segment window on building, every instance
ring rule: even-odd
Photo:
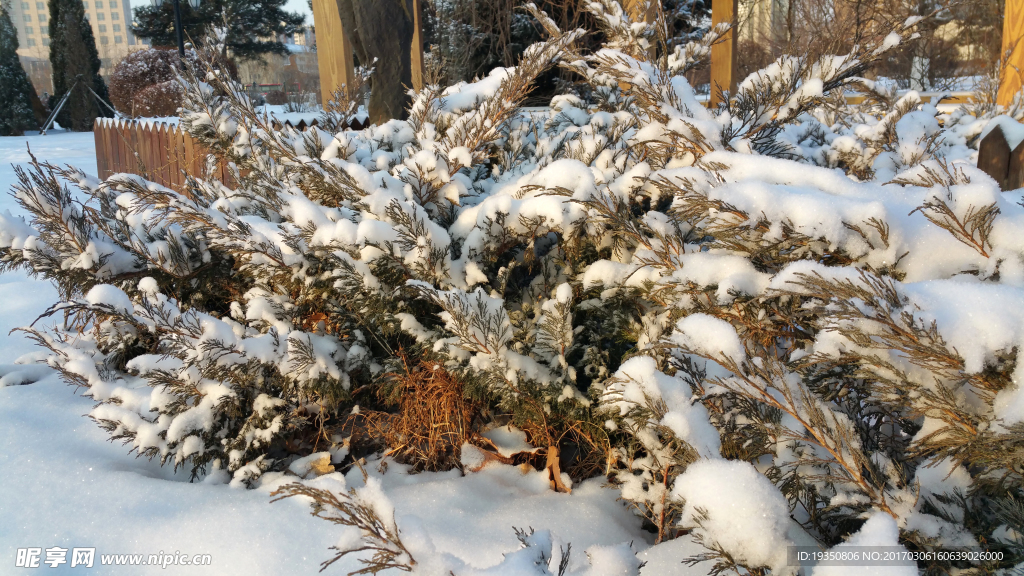
[[[99,25],[99,32],[104,33],[107,31],[106,26],[104,25]]]
[[[85,15],[85,19],[88,21],[91,21],[91,17],[90,14],[86,13]]]
[[[22,1],[21,6],[23,10],[28,10],[29,8],[29,3],[27,2],[23,2]]]
[[[43,2],[36,2],[36,9],[40,11],[45,10],[45,3]]]
[[[84,8],[88,9],[89,5],[88,1],[83,1],[83,4]]]
[[[100,40],[101,45],[107,45],[109,40],[107,36],[102,36],[101,35]]]
[[[118,35],[115,35],[114,38],[115,44],[121,44],[122,42],[122,36]]]
[[[111,0],[110,3],[110,7],[113,8],[119,8],[119,3],[115,0]]]
[[[32,47],[36,45],[35,42],[36,41],[32,38],[28,38],[27,41],[27,46]]]
[[[25,29],[25,31],[27,35],[31,35],[34,34],[34,30],[32,27],[28,26],[26,26]]]
[[[119,20],[119,13],[115,12],[114,12],[112,13],[111,14],[111,19],[114,20]]]
[[[105,14],[101,12],[97,14],[97,20],[102,21],[106,20],[105,19]]]
[[[49,26],[41,26],[40,29],[41,34],[44,35],[48,35],[49,32],[48,27]]]
[[[47,16],[45,13],[41,13],[40,15],[39,13],[39,21],[42,22],[46,22],[47,20]]]
[[[44,46],[49,46],[50,44],[50,39],[48,38],[44,38],[43,37],[42,42]]]
[[[112,28],[114,32],[119,32],[122,30],[120,24],[114,24],[113,23]]]
[[[30,22],[32,21],[31,16],[30,14],[24,14],[23,16],[23,20],[26,22]]]

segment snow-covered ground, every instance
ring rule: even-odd
[[[256,490],[233,489],[227,486],[188,482],[188,475],[130,455],[84,415],[94,404],[51,374],[30,385],[0,386],[0,575],[34,572],[14,567],[18,548],[43,548],[39,570],[49,574],[174,574],[260,575],[313,574],[332,553],[327,549],[338,541],[340,528],[309,516],[307,504],[296,499],[270,504],[268,483]],[[399,525],[411,531],[420,525],[435,547],[479,569],[499,563],[503,555],[519,548],[513,527],[551,530],[557,543],[572,542],[574,566],[585,567],[588,547],[633,543],[647,575],[704,574],[708,567],[687,568],[680,560],[703,550],[683,537],[647,553],[651,536],[640,528],[640,521],[616,500],[618,491],[604,487],[600,478],[583,483],[569,495],[551,492],[543,473],[496,465],[463,477],[458,472],[406,475],[393,463],[382,479],[385,492],[394,502]],[[58,298],[53,286],[20,273],[0,274],[0,376],[34,375],[13,362],[34,349],[33,344],[11,329],[29,324]],[[0,138],[0,185],[7,192],[16,178],[12,164],[25,165],[29,159],[26,143],[38,158],[57,164],[70,163],[93,173],[96,167],[92,133],[57,132],[44,136]],[[211,554],[212,566],[101,566],[101,555],[158,553]],[[45,564],[47,548],[96,548],[94,568],[70,567],[70,559],[54,569]],[[327,573],[344,574],[359,567],[350,556],[329,568]],[[0,196],[0,212],[23,213],[8,193]],[[363,482],[357,470],[345,478],[350,486]]]

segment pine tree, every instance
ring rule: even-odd
[[[224,38],[218,40],[222,56],[230,56],[239,60],[256,60],[268,54],[286,54],[287,48],[276,39],[279,35],[293,34],[299,30],[304,21],[303,15],[285,11],[283,7],[287,0],[206,0],[195,10],[185,2],[181,2],[181,15],[186,41],[200,42],[212,33],[214,27],[226,27]],[[172,2],[165,2],[159,6],[143,6],[134,9],[133,33],[138,37],[147,39],[155,46],[176,46]]]
[[[33,128],[36,124],[32,109],[31,96],[34,90],[28,77],[21,64],[17,54],[18,44],[17,31],[11,20],[9,10],[9,2],[4,2],[0,7],[0,136],[21,135],[26,128]]]
[[[111,116],[110,109],[98,102],[97,97],[109,102],[106,85],[99,73],[101,65],[91,26],[85,17],[84,7],[81,0],[49,0],[51,45],[50,52],[54,92],[50,100],[50,107],[54,109],[69,90],[73,92],[56,119],[60,125],[75,131],[90,131],[96,118]]]

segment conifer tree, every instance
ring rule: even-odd
[[[17,32],[11,20],[9,12],[9,2],[4,2],[0,7],[0,136],[21,135],[25,129],[35,126],[31,102],[33,88],[21,64],[17,54],[18,44]]]
[[[220,55],[244,61],[258,60],[268,54],[286,55],[288,50],[277,38],[281,35],[289,35],[299,31],[304,21],[304,15],[284,10],[286,0],[205,0],[197,8],[193,8],[186,2],[181,2],[181,17],[186,39],[200,44],[216,27],[223,27],[224,37],[218,40]],[[165,2],[161,5],[138,7],[134,9],[133,33],[138,37],[147,39],[153,46],[176,46],[176,40],[172,2]]]
[[[49,0],[51,45],[50,50],[54,92],[50,101],[51,108],[55,108],[69,89],[74,91],[56,119],[61,125],[75,131],[90,131],[96,117],[110,116],[110,109],[97,102],[97,96],[108,102],[107,88],[99,73],[101,65],[91,27],[85,17],[84,7],[81,0]]]

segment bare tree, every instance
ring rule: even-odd
[[[936,90],[963,88],[968,78],[982,75],[999,59],[1002,7],[1002,0],[974,0],[963,2],[943,0],[740,0],[739,23],[740,44],[738,70],[741,77],[760,69],[782,54],[801,54],[813,59],[822,54],[845,53],[855,46],[879,40],[891,26],[913,16],[929,16],[918,27],[920,36],[908,44],[908,49],[890,55],[872,74],[900,79],[899,88],[918,86]]]

